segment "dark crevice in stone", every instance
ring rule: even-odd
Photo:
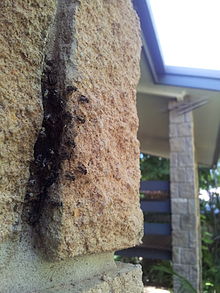
[[[27,188],[23,211],[23,220],[34,226],[39,222],[46,204],[53,208],[62,208],[62,204],[61,199],[50,198],[50,187],[58,182],[61,171],[61,165],[64,160],[69,160],[73,154],[75,146],[73,135],[68,136],[68,129],[73,128],[76,122],[81,123],[85,123],[85,118],[81,116],[75,117],[67,110],[67,97],[78,89],[69,83],[74,77],[75,71],[71,70],[74,66],[71,55],[73,52],[74,35],[73,18],[78,1],[70,2],[66,0],[58,2],[57,11],[53,28],[47,42],[47,53],[45,57],[41,83],[44,116],[40,132],[34,147],[34,160],[30,166],[30,177]],[[76,176],[69,174],[67,179],[74,181]]]
[[[31,164],[30,169],[30,180],[29,178],[28,188],[25,200],[27,208],[26,211],[26,220],[30,224],[34,225],[38,222],[41,215],[41,211],[45,201],[48,197],[48,188],[57,181],[62,161],[70,158],[69,146],[74,147],[74,143],[67,139],[67,146],[63,145],[63,140],[65,133],[68,124],[72,123],[72,116],[66,109],[66,105],[64,83],[61,79],[58,73],[59,61],[53,60],[46,60],[42,78],[42,93],[44,116],[41,130],[34,147],[34,160]],[[62,206],[61,202],[56,206]],[[54,205],[53,201],[50,202]]]

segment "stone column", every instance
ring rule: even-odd
[[[1,141],[0,154],[0,293],[39,292],[73,292],[96,293],[101,292],[142,293],[141,267],[114,263],[113,256],[114,251],[140,244],[143,232],[143,217],[139,202],[139,143],[137,139],[138,119],[136,109],[136,88],[140,74],[139,66],[141,46],[139,21],[130,0],[32,0],[2,0],[0,4],[2,39],[0,46],[2,58],[1,68],[0,137]]]
[[[173,267],[175,271],[184,277],[196,288],[197,292],[200,292],[200,288],[201,280],[200,276],[201,272],[200,258],[200,218],[198,192],[198,184],[196,158],[194,140],[194,133],[193,114],[191,111],[184,114],[177,112],[178,102],[171,101],[169,105],[170,112],[169,117],[170,154],[170,169],[171,191],[172,225],[172,237]],[[178,292],[179,284],[175,278],[174,283],[174,288],[175,292]]]

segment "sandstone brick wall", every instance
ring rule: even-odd
[[[139,144],[136,137],[138,124],[136,109],[136,87],[139,77],[139,64],[141,44],[140,38],[139,23],[130,0],[16,0],[1,0],[0,5],[1,26],[0,127],[0,293],[59,292],[139,292],[143,292],[143,285],[141,279],[141,269],[132,265],[116,265],[113,258],[114,251],[140,243],[142,236],[142,215],[139,204]]]
[[[29,176],[29,170],[30,162],[33,158],[33,150],[35,141],[41,126],[43,114],[41,95],[41,83],[42,67],[45,43],[50,25],[53,20],[55,12],[55,0],[35,1],[20,0],[14,1],[1,0],[0,3],[0,25],[1,29],[0,50],[0,64],[1,68],[0,73],[0,242],[10,237],[14,237],[20,229],[20,217],[25,194],[26,187]]]
[[[110,271],[104,274],[94,277],[92,281],[88,279],[82,283],[80,282],[73,285],[66,286],[62,285],[54,291],[54,287],[43,292],[48,293],[56,293],[60,292],[65,293],[112,293],[112,292],[117,293],[143,293],[143,285],[141,279],[142,271],[139,265],[134,266],[129,264],[123,264],[118,264],[118,269],[117,273],[114,271]]]
[[[50,257],[62,259],[78,255],[116,250],[132,246],[140,242],[142,235],[142,215],[139,205],[139,144],[136,137],[138,122],[136,110],[136,87],[139,77],[139,63],[141,43],[138,21],[130,0],[104,0],[40,1],[27,1],[1,1],[1,9],[3,25],[3,39],[1,47],[3,57],[1,115],[2,134],[1,149],[1,197],[0,216],[1,240],[7,236],[14,236],[16,231],[32,229],[35,235],[34,244]],[[22,214],[22,225],[19,224]]]
[[[40,232],[46,247],[46,251],[56,257],[64,258],[70,256],[103,251],[111,251],[135,245],[142,239],[142,216],[139,206],[138,190],[139,186],[139,144],[136,137],[138,124],[135,100],[135,90],[139,77],[139,57],[141,44],[139,34],[139,28],[136,16],[129,1],[110,1],[97,0],[93,1],[82,1],[73,9],[74,33],[69,39],[70,43],[66,44],[65,39],[59,40],[61,47],[70,47],[70,56],[59,56],[65,60],[64,69],[65,74],[64,91],[72,86],[72,91],[65,96],[65,111],[71,117],[64,130],[61,139],[60,151],[68,154],[61,162],[57,181],[47,189],[48,196],[42,209],[42,216],[40,220]],[[58,201],[58,206],[54,206],[50,201]],[[66,8],[60,7],[60,15]],[[60,22],[59,15],[56,21]],[[73,65],[75,72],[71,71]]]

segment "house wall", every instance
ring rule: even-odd
[[[138,125],[136,109],[136,88],[139,78],[139,64],[141,44],[139,23],[130,0],[84,0],[12,1],[3,0],[0,5],[2,36],[1,52],[3,56],[0,118],[2,127],[1,138],[1,167],[0,242],[1,292],[101,292],[142,292],[141,271],[137,266],[116,265],[113,260],[113,251],[140,244],[143,231],[143,219],[139,204],[139,144],[136,137]]]
[[[195,145],[194,144],[194,132],[193,113],[189,111],[185,113],[178,112],[178,102],[173,101],[168,104],[170,109],[169,120],[170,150],[170,170],[171,192],[172,227],[172,237],[173,269],[189,281],[199,293],[201,289],[201,250],[200,227],[200,220],[198,182]],[[180,284],[176,278],[174,281],[174,291],[178,293]]]

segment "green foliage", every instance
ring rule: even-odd
[[[208,190],[208,192],[210,188],[214,188],[217,187],[220,181],[220,165],[219,163],[216,169],[203,168],[199,168],[199,185],[201,189]]]
[[[196,289],[190,284],[190,282],[179,274],[174,271],[171,266],[169,267],[162,265],[155,265],[157,266],[153,266],[152,269],[153,271],[160,272],[164,273],[169,274],[176,277],[180,284],[179,293],[196,293]]]
[[[164,180],[169,181],[169,160],[164,158],[144,154],[140,154],[140,167],[142,176],[141,180]],[[145,285],[151,285],[164,287],[171,288],[172,286],[172,277],[165,272],[159,272],[155,273],[155,272],[151,270],[152,266],[156,264],[160,264],[166,267],[170,267],[170,262],[168,261],[154,260],[144,259],[141,261],[143,272],[143,281]],[[141,198],[145,196],[140,195]],[[148,215],[148,222],[149,220],[149,213]],[[164,221],[167,222],[167,219]],[[158,213],[157,216],[158,219]]]
[[[211,191],[211,188],[215,188],[219,186],[220,180],[220,162],[216,169],[200,168],[199,171],[199,187],[208,191],[209,197],[208,201],[200,200],[201,214],[201,223],[202,245],[202,260],[203,282],[203,293],[220,293],[220,197],[218,193]],[[133,258],[131,259],[123,257],[115,257],[119,260],[126,262],[138,263],[142,264],[143,270],[143,280],[145,284],[149,284],[163,286],[168,288],[172,288],[172,276],[176,276],[181,283],[183,292],[191,293],[196,291],[188,281],[173,271],[170,262],[166,261],[159,261],[140,260],[140,258]],[[142,175],[142,180],[169,180],[169,160],[148,155],[141,154],[140,159],[140,164]]]
[[[163,260],[165,261],[157,260],[153,260],[147,259],[140,257],[131,257],[121,256],[115,255],[114,258],[115,261],[120,261],[125,263],[140,264],[142,267],[143,273],[143,277],[142,275],[144,285],[160,286],[161,287],[172,288],[172,277],[169,273],[161,271],[158,270],[157,272],[153,271],[152,268],[154,266],[162,266],[167,268],[171,268],[171,262],[169,261]]]
[[[158,287],[163,287],[171,290],[173,282],[173,279],[171,274],[166,271],[158,270],[153,268],[164,267],[168,269],[168,270],[172,268],[171,261],[165,260],[154,260],[144,259],[142,260],[143,274],[143,281],[145,285],[150,285]]]
[[[142,180],[169,180],[169,160],[167,159],[162,158],[148,155],[142,154],[140,156],[140,167],[142,176]]]
[[[209,202],[201,200],[201,225],[202,231],[201,229],[202,239],[202,256],[203,278],[203,285],[204,293],[220,292],[220,231],[220,201],[219,194],[209,192]]]
[[[139,257],[130,257],[118,255],[114,255],[114,260],[116,261],[120,261],[125,263],[140,264],[141,264],[141,261]]]
[[[220,178],[220,168],[219,164],[217,169],[200,169],[199,177],[200,187],[207,190],[209,197],[209,201],[201,200],[200,199],[201,220],[202,249],[202,259],[203,281],[203,292],[206,293],[220,292],[220,197],[218,193],[211,191],[211,188],[215,188],[219,186]]]

